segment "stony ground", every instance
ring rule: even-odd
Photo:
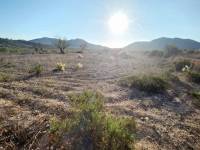
[[[9,74],[16,79],[11,82],[0,82],[0,149],[19,149],[23,147],[26,149],[34,149],[34,145],[40,145],[41,140],[39,140],[48,130],[49,125],[48,121],[50,117],[55,116],[63,117],[70,113],[70,107],[68,103],[68,94],[76,92],[81,92],[88,89],[100,91],[106,98],[106,110],[117,115],[126,115],[135,117],[137,124],[137,134],[136,149],[148,149],[152,150],[161,149],[193,149],[197,150],[200,149],[200,109],[191,104],[191,97],[186,93],[193,89],[200,89],[199,85],[194,85],[187,82],[180,74],[175,75],[180,79],[172,81],[172,86],[163,94],[149,95],[145,93],[119,86],[118,80],[128,75],[139,74],[150,74],[164,72],[169,68],[168,64],[172,61],[159,58],[151,57],[141,54],[135,53],[131,55],[120,53],[106,52],[108,53],[83,53],[83,58],[78,57],[81,54],[73,53],[63,55],[57,54],[25,55],[0,55],[0,71]],[[33,76],[27,71],[33,66],[38,63],[42,64],[45,70],[39,77]],[[67,64],[67,69],[63,72],[54,72],[55,67],[57,62],[61,62]],[[77,63],[83,63],[83,68],[76,70]]]

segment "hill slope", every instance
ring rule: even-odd
[[[100,45],[96,45],[88,42],[82,39],[70,39],[72,40],[68,40],[69,46],[69,48],[75,49],[79,49],[80,48],[82,44],[86,44],[86,49],[90,49],[101,50],[108,49],[108,47],[105,47]],[[48,45],[52,47],[55,47],[55,44],[58,39],[54,38],[42,37],[44,38],[41,38],[30,40],[30,42],[44,44]]]
[[[9,48],[7,47],[14,48],[33,48],[38,46],[38,43],[32,42],[33,41],[19,40],[15,40],[3,38],[0,38],[0,47],[4,47]],[[40,47],[46,48],[50,48],[49,45],[44,43],[45,44],[40,44]]]
[[[0,47],[32,47],[36,44],[34,43],[29,41],[21,40],[14,40],[8,39],[0,38]]]
[[[162,50],[168,45],[174,45],[181,49],[189,49],[193,50],[200,49],[200,42],[195,41],[190,39],[172,38],[168,38],[164,37],[163,38],[159,38],[151,41],[135,42],[125,47],[124,48],[124,49],[129,50]]]

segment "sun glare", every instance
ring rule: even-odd
[[[125,32],[128,28],[129,24],[129,19],[125,13],[121,12],[118,12],[116,13],[109,18],[108,24],[111,31],[116,34],[120,34]]]

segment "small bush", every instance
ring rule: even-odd
[[[7,74],[3,73],[0,73],[0,82],[6,82],[11,81],[11,76]]]
[[[40,64],[38,64],[36,65],[28,71],[30,72],[28,73],[33,73],[37,75],[40,75],[44,70],[43,66]]]
[[[107,136],[107,142],[105,142],[106,147],[103,148],[107,149],[109,147],[114,150],[117,149],[134,149],[133,144],[135,136],[135,130],[136,132],[135,126],[135,122],[133,119],[129,118],[121,117],[116,117],[110,116],[106,118],[106,131],[105,140]]]
[[[185,60],[180,60],[175,62],[175,67],[176,71],[182,71],[182,69],[186,66],[190,67],[191,69],[192,65],[192,62],[188,60],[187,60],[183,59]]]
[[[6,62],[8,63],[5,63],[3,67],[6,68],[11,68],[16,67],[16,65],[10,62]]]
[[[0,47],[0,53],[4,53],[8,52],[7,48],[3,47]]]
[[[70,127],[66,125],[68,124],[72,124],[71,120],[70,122],[69,119],[69,118],[63,121],[64,120],[60,120],[55,117],[54,117],[50,119],[50,133],[54,133],[58,135],[62,134],[57,131],[60,131],[64,129],[67,130],[65,129],[70,129]]]
[[[192,71],[188,73],[188,76],[189,78],[192,82],[200,84],[200,73]]]
[[[200,107],[200,91],[193,91],[190,93],[193,98],[192,100],[193,104],[197,106],[198,107]]]
[[[135,122],[133,118],[115,117],[105,113],[103,110],[103,103],[104,99],[102,95],[96,92],[86,91],[81,94],[75,95],[70,95],[70,104],[78,111],[74,115],[64,120],[53,119],[50,123],[50,131],[55,135],[62,138],[62,135],[68,135],[69,144],[67,148],[72,149],[103,149],[101,150],[108,149],[112,150],[121,149],[134,149],[135,129]],[[61,141],[60,139],[57,141]]]
[[[70,103],[71,105],[80,109],[88,108],[91,107],[98,110],[98,111],[102,109],[103,107],[104,98],[100,93],[96,92],[88,91],[86,91],[80,94],[73,94],[69,95]]]
[[[34,94],[39,95],[45,97],[46,96],[50,96],[51,94],[51,93],[47,88],[43,87],[32,87],[31,90]]]
[[[63,63],[57,63],[56,68],[57,71],[65,71],[65,69],[66,65]]]
[[[142,76],[135,76],[127,77],[127,78],[120,81],[121,86],[122,85],[139,89],[139,90],[151,93],[158,93],[163,91],[166,90],[166,89],[168,85],[167,79],[165,77],[161,76],[150,76],[144,75]]]
[[[200,91],[193,91],[191,94],[193,97],[200,100]]]

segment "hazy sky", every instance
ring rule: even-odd
[[[200,0],[0,0],[0,37],[4,37],[16,39],[25,39],[27,40],[40,37],[66,37],[67,39],[76,38],[82,38],[90,42],[116,47],[123,46],[134,41],[145,40],[151,40],[160,37],[178,37],[194,39],[200,41]],[[109,18],[118,12],[121,12],[127,16],[129,23],[127,30],[120,34],[114,34],[108,26]]]

